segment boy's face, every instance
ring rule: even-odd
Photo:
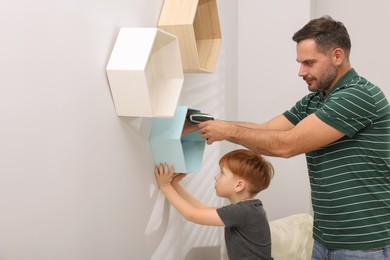
[[[226,198],[230,199],[233,194],[234,194],[235,188],[237,184],[238,179],[229,169],[222,167],[219,173],[215,176],[215,188],[217,196]]]

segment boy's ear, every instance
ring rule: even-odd
[[[236,183],[235,190],[236,192],[240,192],[244,190],[246,186],[246,184],[245,180],[239,179]]]

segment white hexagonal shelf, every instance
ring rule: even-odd
[[[185,72],[214,72],[217,64],[219,51],[221,44],[221,36],[217,4],[217,0],[165,0],[159,20],[158,27],[177,36],[178,37],[183,67]]]
[[[183,85],[184,79],[179,47],[177,37],[171,34],[157,28],[121,28],[118,35],[107,66],[106,71],[114,102],[117,115],[122,116],[149,117],[173,117]]]

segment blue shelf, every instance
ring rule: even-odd
[[[173,118],[153,118],[153,124],[150,136],[150,142],[155,164],[158,164],[162,162],[166,162],[170,165],[175,165],[176,172],[187,173],[196,172],[200,170],[202,164],[205,142],[198,131],[190,133],[181,138],[181,136],[188,108],[185,106],[178,106],[176,110]]]

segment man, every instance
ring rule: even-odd
[[[302,153],[306,154],[308,170],[312,192],[312,202],[314,214],[313,236],[315,240],[312,259],[390,259],[390,109],[388,101],[380,89],[359,75],[352,67],[349,59],[351,44],[347,30],[344,25],[328,16],[312,20],[300,30],[294,34],[293,39],[297,44],[297,60],[300,64],[299,76],[307,83],[310,94],[299,100],[293,108],[265,123],[261,124],[215,120],[201,123],[198,128],[209,145],[216,141],[226,140],[242,145],[260,154],[288,158]]]

